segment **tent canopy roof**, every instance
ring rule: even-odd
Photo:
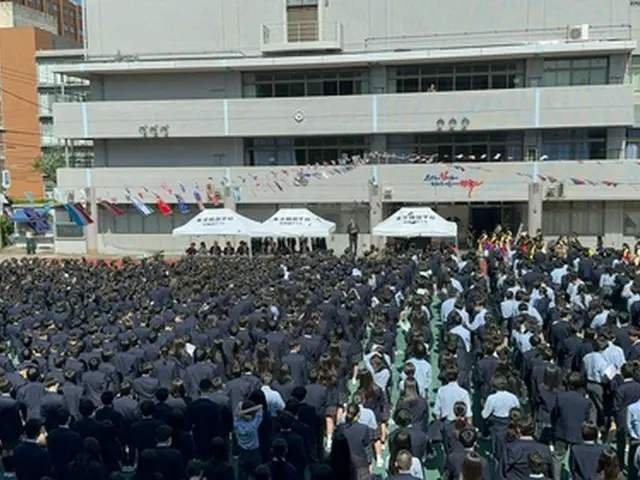
[[[373,230],[373,234],[377,236],[394,237],[457,237],[457,224],[446,220],[428,207],[404,207],[402,208],[380,223]]]
[[[309,210],[305,208],[284,208],[279,210],[266,221],[262,223],[257,236],[274,237],[326,237],[332,235],[336,229],[335,223],[324,219]]]
[[[255,231],[260,228],[260,223],[245,217],[230,209],[223,208],[221,209],[209,209],[202,211],[184,225],[173,230],[173,236],[199,236],[203,235],[218,236],[253,236]]]

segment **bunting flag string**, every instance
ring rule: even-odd
[[[134,207],[138,210],[138,212],[144,216],[147,216],[153,213],[153,209],[144,203],[140,198],[133,196],[131,190],[125,187],[125,196],[128,201],[132,203]]]
[[[125,211],[123,210],[114,203],[108,200],[103,199],[99,199],[98,204],[102,206],[111,213],[116,216],[121,216],[125,214]]]
[[[194,181],[194,190],[193,195],[197,205],[200,211],[202,211],[206,208],[201,194],[200,193],[200,188],[198,183]]]

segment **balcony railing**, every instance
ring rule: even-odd
[[[263,53],[268,53],[302,51],[341,51],[343,47],[343,41],[344,37],[343,26],[340,22],[327,22],[309,21],[307,22],[289,22],[281,24],[262,25],[261,48]]]

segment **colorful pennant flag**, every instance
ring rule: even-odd
[[[111,213],[116,216],[121,216],[125,214],[125,211],[120,208],[114,203],[110,201],[104,200],[100,200],[98,203]]]
[[[87,223],[88,224],[94,223],[94,221],[84,206],[80,203],[75,203],[73,205],[77,211],[83,218]]]
[[[131,190],[125,187],[126,197],[143,216],[147,216],[153,213],[153,210],[140,199],[132,195]]]
[[[43,216],[37,214],[34,208],[24,208],[23,211],[28,220],[29,225],[37,234],[41,235],[46,233],[51,230],[51,226]]]
[[[194,184],[194,190],[193,195],[197,205],[200,211],[202,211],[206,208],[202,197],[199,191],[200,188],[197,182],[195,183]]]
[[[71,219],[78,227],[86,227],[89,223],[84,216],[81,215],[77,210],[74,204],[64,204],[64,209],[68,212]]]
[[[32,192],[27,191],[26,193],[25,191],[25,196],[30,204],[33,205],[35,204],[35,200]]]
[[[172,214],[172,210],[170,206],[166,203],[158,193],[155,193],[156,203],[158,209],[163,216],[167,216]]]
[[[586,182],[583,180],[578,178],[572,177],[570,179],[573,184],[575,185],[579,185],[581,186],[586,185]]]
[[[189,206],[185,201],[183,196],[179,194],[176,194],[175,196],[181,213],[186,214],[190,212]]]

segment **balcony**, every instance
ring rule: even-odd
[[[324,22],[313,21],[309,22],[290,22],[281,24],[261,25],[261,51],[265,54],[297,52],[311,52],[328,51],[339,52],[343,50],[344,38],[344,28],[341,22]]]

